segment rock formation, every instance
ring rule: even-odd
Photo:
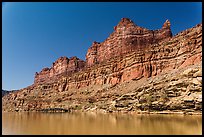
[[[114,27],[114,31],[103,43],[94,42],[87,52],[86,57],[86,62],[75,57],[70,58],[64,57],[59,58],[50,68],[45,68],[40,72],[35,75],[34,84],[28,87],[11,94],[6,95],[3,99],[3,111],[32,111],[56,107],[59,108],[88,111],[95,110],[103,110],[107,112],[118,111],[159,111],[170,110],[186,112],[201,112],[202,108],[202,70],[201,66],[202,60],[202,24],[199,24],[194,27],[181,32],[174,36],[171,34],[170,23],[167,19],[160,30],[150,30],[137,26],[130,19],[124,18]]]
[[[60,75],[70,75],[75,72],[79,71],[84,67],[85,63],[84,61],[79,59],[76,57],[72,57],[69,59],[66,57],[60,57],[60,58],[56,60],[53,64],[51,68],[43,68],[41,72],[37,73],[36,71],[34,83],[36,84],[48,82],[53,79],[57,78]]]
[[[114,31],[103,43],[93,42],[92,46],[88,49],[86,56],[87,65],[90,66],[103,62],[115,57],[122,56],[128,53],[130,53],[134,51],[143,50],[150,45],[153,44],[157,43],[161,41],[172,37],[172,35],[170,27],[170,23],[168,20],[164,23],[163,27],[159,30],[149,30],[145,28],[140,27],[134,24],[131,20],[126,18],[122,18],[118,25],[114,27]]]

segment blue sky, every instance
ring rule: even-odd
[[[181,31],[192,27],[202,22],[202,2],[196,2],[149,2],[100,2],[64,2],[53,2],[18,2],[16,3],[12,2],[2,3],[2,88],[8,90],[20,89],[33,84],[35,72],[39,72],[43,67],[51,67],[52,63],[61,56],[65,56],[69,57],[76,56],[84,60],[87,50],[91,45],[93,41],[102,42],[113,32],[113,27],[124,17],[130,18],[134,23],[142,27],[152,30],[161,28],[166,19],[169,19],[171,23],[171,27],[173,34],[175,34]]]

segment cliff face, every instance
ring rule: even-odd
[[[92,46],[88,49],[86,56],[87,66],[91,67],[90,66],[104,62],[112,58],[125,55],[125,54],[130,53],[134,51],[143,50],[149,46],[149,45],[154,44],[166,39],[171,38],[172,35],[170,27],[170,23],[168,20],[164,23],[163,27],[159,30],[149,30],[138,26],[134,24],[131,20],[126,18],[122,18],[118,25],[114,27],[114,31],[103,43],[93,42]]]
[[[79,71],[85,66],[85,62],[84,61],[79,59],[76,57],[72,57],[69,59],[66,57],[60,57],[60,58],[56,60],[53,64],[51,68],[43,68],[41,72],[37,73],[36,71],[35,77],[34,84],[37,84],[49,82],[54,80],[58,78],[59,75],[70,75],[75,72]]]
[[[36,72],[34,83],[37,84],[55,81],[63,75],[66,76],[71,76],[73,72],[77,72],[81,70],[87,70],[93,66],[99,64],[103,63],[103,64],[112,59],[118,58],[122,59],[126,55],[130,53],[136,52],[143,55],[146,50],[152,49],[150,45],[155,44],[161,41],[165,41],[169,40],[172,36],[170,27],[170,23],[167,19],[166,21],[160,30],[149,30],[138,26],[133,23],[130,19],[126,18],[122,18],[118,25],[114,27],[114,31],[103,43],[93,42],[92,46],[88,50],[86,56],[86,62],[75,57],[69,59],[66,57],[61,57],[55,62],[51,68],[43,68],[41,72],[38,73]],[[88,80],[93,76],[85,75],[78,79],[75,78],[74,81]],[[108,70],[112,73],[116,70]],[[96,75],[95,72],[91,72],[91,74]],[[149,73],[144,75],[148,77]],[[149,66],[147,66],[150,70]],[[89,83],[86,84],[89,85]],[[150,73],[152,72],[147,72]],[[127,80],[122,80],[125,81]]]
[[[200,100],[200,95],[202,95],[202,75],[201,71],[202,55],[202,24],[199,24],[192,28],[186,30],[172,37],[170,26],[170,22],[167,20],[160,30],[150,30],[137,26],[130,19],[123,18],[115,28],[114,26],[114,31],[103,43],[94,42],[92,46],[88,49],[86,57],[86,62],[74,57],[69,59],[65,57],[61,57],[55,62],[51,68],[45,68],[40,72],[35,74],[35,80],[34,84],[13,94],[6,95],[3,99],[3,110],[7,112],[9,107],[11,111],[29,111],[53,107],[59,107],[86,110],[93,108],[100,110],[116,111],[121,110],[137,111],[142,110],[158,110],[159,107],[162,110],[181,110],[192,109],[200,112],[202,109],[202,97]],[[190,95],[191,101],[181,101]],[[173,86],[167,83],[174,81]],[[148,96],[154,98],[148,101]],[[182,75],[183,70],[186,74]],[[174,108],[175,104],[179,107]],[[143,83],[147,84],[142,86]]]

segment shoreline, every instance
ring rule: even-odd
[[[114,113],[119,114],[151,114],[149,115],[154,114],[159,114],[166,115],[170,114],[177,115],[202,115],[202,112],[192,112],[176,111],[167,111],[169,110],[165,111],[116,111],[110,112],[101,110],[97,110],[95,111],[79,111],[82,112],[93,112],[100,113],[113,114],[111,113],[116,114]],[[76,111],[75,111],[73,112],[78,112]]]
[[[2,113],[8,113],[13,112],[18,113],[25,112],[29,113],[30,112],[51,113],[49,114],[57,113],[55,114],[60,113],[91,113],[106,114],[148,114],[153,115],[158,114],[167,115],[171,114],[169,115],[201,115],[202,117],[202,111],[200,112],[193,112],[177,111],[168,111],[170,110],[162,111],[113,111],[109,112],[109,111],[102,110],[98,109],[100,110],[73,110],[66,112],[50,112],[34,111],[17,111],[19,112],[13,111],[2,111]]]

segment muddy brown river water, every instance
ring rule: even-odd
[[[29,135],[33,134],[38,135],[48,135],[52,134],[59,135],[69,135],[73,134],[84,135],[89,135],[93,134],[97,135],[118,134],[125,134],[129,135],[133,134],[138,135],[187,135],[202,135],[202,115],[189,115],[151,114],[114,114],[88,113],[55,113],[25,112],[2,112],[2,134],[5,135],[13,134],[17,135]]]

